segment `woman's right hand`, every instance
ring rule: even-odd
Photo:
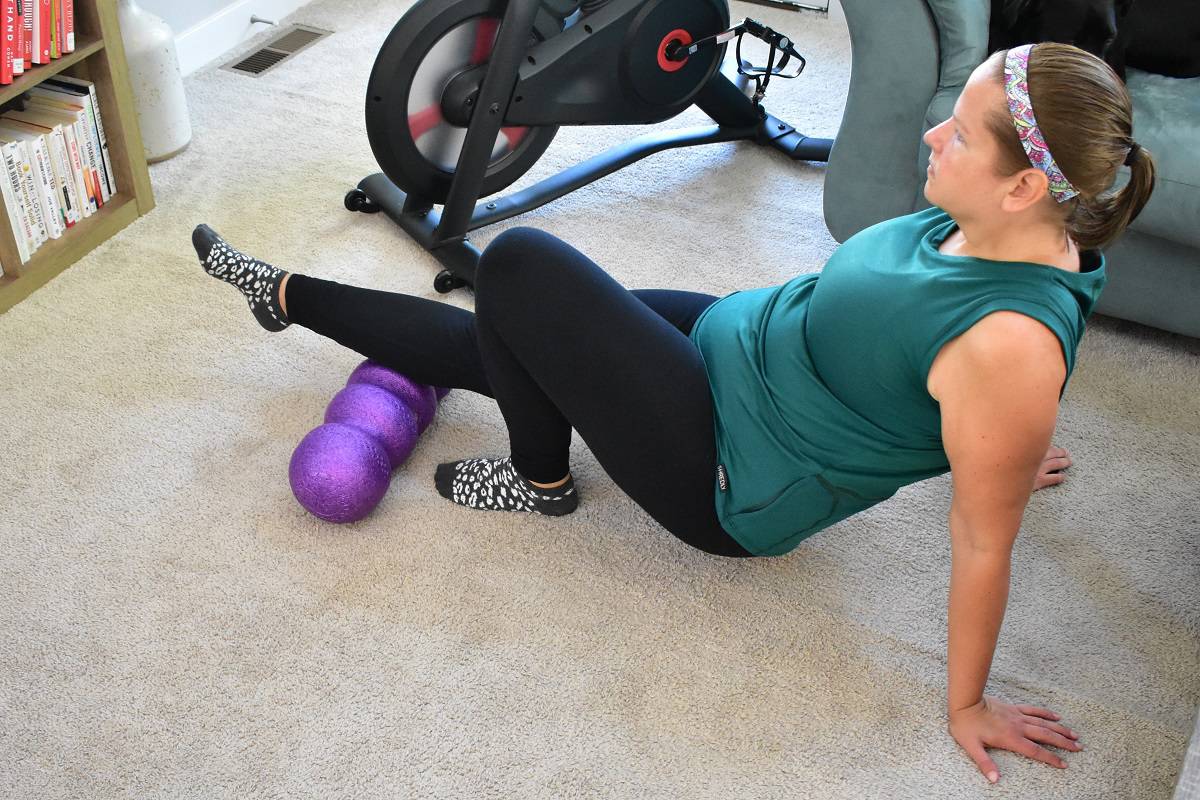
[[[981,701],[973,706],[949,713],[950,733],[966,751],[986,778],[994,784],[999,778],[999,770],[986,751],[986,747],[1005,749],[1060,768],[1066,768],[1066,762],[1038,744],[1046,744],[1076,751],[1083,749],[1075,732],[1058,722],[1061,718],[1051,710],[1028,705],[1009,704],[985,695]]]
[[[1065,474],[1055,470],[1064,470],[1070,467],[1073,462],[1069,453],[1066,449],[1051,445],[1048,450],[1038,470],[1033,487],[1033,491],[1062,483],[1065,479]]]

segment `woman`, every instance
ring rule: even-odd
[[[1102,61],[1072,46],[1045,44],[999,51],[974,71],[947,121],[924,134],[932,152],[924,194],[934,207],[876,225],[847,240],[819,274],[802,275],[783,285],[736,292],[724,298],[675,290],[626,290],[576,250],[542,231],[519,228],[500,234],[483,253],[476,278],[476,313],[421,298],[363,289],[284,272],[232,249],[204,225],[192,237],[205,270],[241,288],[260,324],[272,331],[297,323],[426,384],[470,390],[496,399],[510,433],[511,455],[439,465],[434,481],[440,494],[466,507],[562,515],[579,504],[567,459],[573,427],[613,480],[674,536],[710,554],[731,557],[781,555],[815,532],[889,497],[904,485],[951,471],[954,493],[949,525],[954,549],[949,614],[949,716],[951,732],[991,780],[997,771],[984,746],[1002,747],[1057,766],[1066,764],[1037,743],[1079,750],[1074,734],[1049,709],[1008,705],[982,695],[1007,599],[1011,547],[1031,491],[1061,482],[1071,457],[1049,441],[1086,320],[1107,279],[1101,248],[1112,242],[1141,210],[1153,190],[1154,162],[1132,140],[1132,108],[1123,84]],[[1128,187],[1106,194],[1123,162],[1133,169]]]

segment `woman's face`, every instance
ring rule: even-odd
[[[997,81],[984,77],[993,73],[994,61],[988,60],[975,69],[956,102],[952,118],[929,130],[923,137],[931,152],[924,193],[930,203],[940,207],[954,217],[987,218],[1000,211],[1001,202],[1012,186],[1014,177],[997,177],[995,165],[999,154],[999,146],[985,125],[986,114],[991,109],[1007,111],[1007,101],[1003,87]]]

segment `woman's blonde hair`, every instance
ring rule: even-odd
[[[1028,69],[1029,93],[1038,125],[1058,167],[1080,193],[1074,197],[1056,205],[1065,229],[1080,249],[1105,248],[1114,242],[1140,213],[1154,190],[1156,167],[1150,152],[1142,148],[1134,159],[1128,184],[1118,191],[1110,191],[1133,143],[1132,133],[1133,119],[1132,100],[1123,82],[1105,61],[1079,48],[1059,43],[1040,43],[1031,50]],[[1000,146],[999,175],[1008,176],[1031,167],[1007,107],[988,110],[985,123]],[[1004,87],[1004,67],[1008,50],[998,50],[992,54],[995,68],[990,76]]]

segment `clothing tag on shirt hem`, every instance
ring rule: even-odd
[[[719,464],[717,468],[717,475],[720,491],[727,492],[729,488],[729,484],[727,474],[723,464]]]

